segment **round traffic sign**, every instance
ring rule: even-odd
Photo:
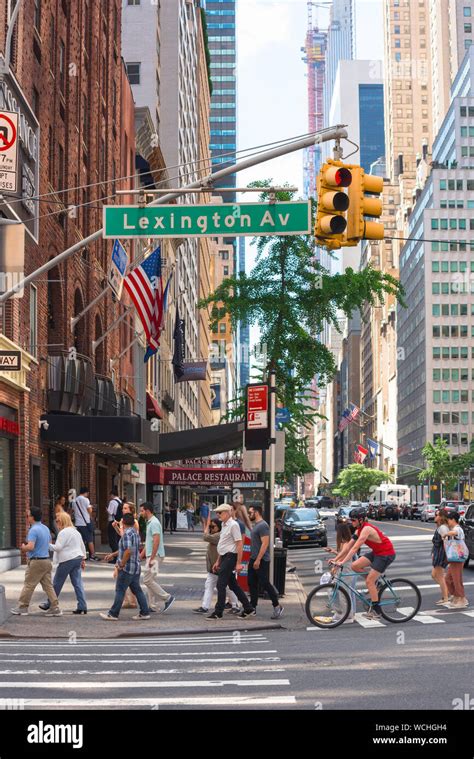
[[[0,152],[7,150],[12,147],[16,140],[17,136],[17,131],[15,126],[13,122],[9,117],[4,114],[0,113]],[[6,121],[9,126],[11,130],[11,139],[9,139],[2,134],[1,121],[2,120]]]

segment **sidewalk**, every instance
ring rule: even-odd
[[[258,616],[242,620],[226,614],[221,621],[211,621],[200,615],[192,614],[192,609],[200,606],[206,572],[206,545],[202,539],[202,533],[196,529],[195,533],[180,531],[172,535],[165,534],[166,558],[162,565],[159,583],[177,599],[166,613],[153,614],[150,620],[139,622],[131,619],[139,610],[123,609],[118,622],[108,622],[101,619],[99,613],[110,608],[114,595],[113,566],[96,562],[87,562],[83,577],[88,605],[88,615],[75,615],[71,613],[76,607],[76,598],[68,579],[60,595],[60,605],[64,615],[56,618],[46,618],[38,607],[45,597],[40,587],[34,592],[28,616],[10,616],[0,628],[0,638],[18,637],[25,638],[69,638],[73,643],[75,638],[90,639],[116,638],[141,635],[147,636],[217,632],[257,629],[300,629],[305,626],[304,593],[296,573],[286,573],[286,592],[281,602],[285,610],[281,620],[271,621],[272,607],[268,600],[259,600]],[[4,585],[8,609],[16,606],[23,583],[25,566],[0,574],[0,585]]]

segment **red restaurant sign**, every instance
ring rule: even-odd
[[[259,473],[255,472],[246,472],[236,469],[182,469],[164,468],[164,485],[225,485],[233,483],[246,482],[254,482],[258,481]]]

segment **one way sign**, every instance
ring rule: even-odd
[[[16,193],[18,186],[17,174],[18,156],[18,113],[5,111],[0,111],[0,193]]]

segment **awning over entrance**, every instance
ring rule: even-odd
[[[243,446],[244,421],[169,433],[164,433],[159,436],[159,447],[156,453],[143,456],[143,460],[155,464],[190,458],[198,458],[224,452],[232,451]]]
[[[42,426],[41,433],[41,438],[43,442],[85,453],[91,453],[110,458],[119,463],[141,462],[147,460],[147,455],[154,454],[159,450],[159,433],[151,430],[150,422],[138,416],[129,416],[117,417],[47,414],[42,416],[42,421],[47,422],[48,427]]]

